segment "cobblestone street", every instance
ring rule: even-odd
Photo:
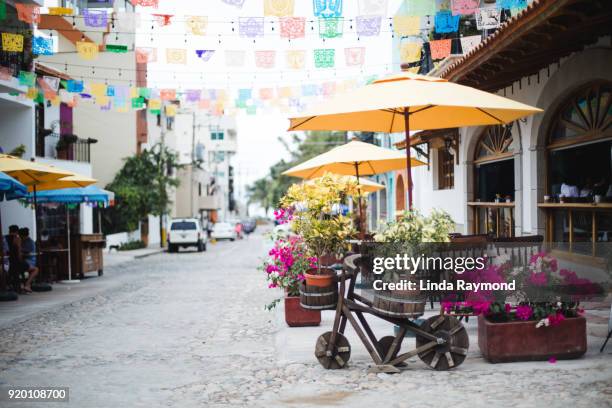
[[[70,386],[70,407],[119,407],[288,406],[336,406],[345,405],[375,407],[507,406],[586,407],[612,406],[612,347],[602,354],[597,351],[602,339],[596,338],[584,359],[569,361],[491,365],[481,360],[476,342],[471,343],[469,357],[459,369],[449,372],[437,372],[427,369],[419,360],[410,360],[407,370],[398,375],[367,374],[368,360],[361,344],[352,341],[353,355],[349,369],[336,371],[323,370],[313,357],[287,358],[285,346],[289,335],[313,348],[317,333],[327,332],[330,319],[327,315],[320,328],[286,329],[280,308],[270,313],[262,308],[279,294],[267,288],[260,272],[255,269],[269,243],[258,233],[247,240],[211,244],[205,253],[160,254],[112,267],[102,279],[122,279],[119,287],[36,316],[25,322],[2,329],[0,337],[0,385]],[[8,403],[4,406],[37,406],[23,403]],[[48,402],[38,406],[57,406]]]

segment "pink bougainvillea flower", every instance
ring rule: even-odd
[[[511,309],[512,311],[512,306],[510,304],[506,303],[504,307],[506,313],[510,313]]]
[[[546,274],[547,273],[542,272],[538,273],[532,272],[529,277],[529,281],[532,285],[537,286],[544,286],[546,285],[548,280]]]
[[[445,300],[441,302],[441,305],[444,311],[448,313],[448,312],[452,311],[452,310],[454,306],[454,302]]]
[[[516,307],[516,315],[518,319],[526,321],[530,319],[533,313],[533,309],[528,305],[520,305]]]
[[[276,265],[270,264],[266,266],[266,272],[269,274],[273,272],[277,272],[278,271],[278,267]]]
[[[268,287],[269,288],[276,288],[277,286],[277,284],[273,282],[269,284]]]
[[[558,325],[563,321],[565,320],[565,316],[560,312],[558,312],[556,313],[550,314],[548,317],[550,324],[550,326],[554,326]]]
[[[550,357],[548,361],[549,363],[554,364],[558,361],[557,360],[556,357],[552,356],[554,357]]]

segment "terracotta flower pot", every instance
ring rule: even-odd
[[[318,326],[321,321],[321,315],[320,310],[309,310],[305,309],[300,306],[300,297],[296,296],[286,296],[284,300],[285,318],[286,323],[291,327]]]
[[[558,325],[554,326],[536,328],[536,321],[515,321],[504,323],[492,323],[480,314],[478,322],[478,342],[481,353],[489,361],[494,363],[522,361],[534,361],[547,360],[552,357],[559,359],[572,359],[580,357],[586,352],[587,343],[586,338],[586,322],[585,317],[567,318]]]
[[[333,269],[326,268],[322,268],[319,274],[317,269],[312,269],[304,274],[307,285],[311,286],[322,287],[327,287],[331,286],[335,283],[336,273]]]

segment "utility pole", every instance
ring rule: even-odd
[[[195,166],[196,160],[195,151],[196,129],[196,115],[195,111],[192,111],[192,120],[193,118],[192,127],[191,155],[190,180],[190,211],[192,216],[194,216],[194,192],[195,176],[194,178],[195,170]]]
[[[165,108],[163,103],[160,112],[160,122],[161,126],[160,139],[160,157],[158,167],[159,182],[160,196],[161,198],[166,192],[163,190],[166,188],[164,183],[161,182],[163,178],[162,172],[166,171],[164,167],[165,141],[166,132],[167,124]],[[165,247],[166,239],[166,235],[164,227],[164,220],[165,212],[163,209],[160,214],[159,226],[160,236],[160,247],[163,248]]]

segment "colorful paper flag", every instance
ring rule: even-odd
[[[106,44],[104,49],[108,52],[119,53],[127,53],[128,49],[128,45],[110,44]]]
[[[48,14],[51,15],[65,16],[69,16],[73,14],[73,10],[72,8],[64,7],[48,7]]]
[[[32,53],[38,55],[54,55],[53,48],[53,42],[52,38],[47,38],[36,36],[32,37]]]
[[[0,0],[0,21],[6,19],[6,0]]]
[[[460,16],[458,15],[453,16],[450,10],[443,10],[436,13],[435,18],[435,33],[449,33],[458,31],[459,26]]]
[[[209,61],[214,54],[215,52],[215,50],[195,50],[196,55],[205,62]]]
[[[301,38],[305,37],[305,17],[280,17],[280,34],[281,38],[294,39]]]
[[[245,1],[246,0],[222,0],[223,2],[227,4],[238,8],[242,8]]]
[[[208,99],[201,99],[198,103],[198,108],[201,109],[209,109],[210,107],[210,100]]]
[[[441,40],[435,40],[429,42],[431,55],[432,59],[435,60],[443,59],[450,55],[452,43],[452,39],[445,39]]]
[[[499,0],[495,3],[498,8],[507,9],[522,9],[527,7],[527,0]]]
[[[342,17],[342,0],[313,0],[313,12],[315,17],[326,18]]]
[[[365,47],[351,47],[349,48],[345,48],[345,62],[347,66],[362,66],[365,61],[365,54],[366,50]]]
[[[359,0],[359,13],[362,15],[382,15],[386,16],[387,14],[388,0]]]
[[[370,16],[366,15],[356,16],[356,31],[359,36],[377,36],[380,34],[381,26],[382,16],[378,15],[374,15]]]
[[[24,39],[23,35],[19,34],[7,33],[2,33],[2,47],[4,51],[13,52],[23,52]]]
[[[343,20],[339,18],[319,18],[319,34],[321,38],[335,38],[342,37],[343,33]]]
[[[92,42],[86,41],[77,41],[76,46],[77,52],[80,57],[85,60],[95,60],[98,56],[99,48],[97,44]]]
[[[480,0],[451,0],[451,9],[453,15],[473,15],[478,9],[480,4]]]
[[[143,98],[148,99],[151,97],[151,89],[147,87],[139,87],[138,90],[138,95]]]
[[[159,26],[162,27],[171,25],[171,20],[174,15],[168,14],[151,14],[156,20]]]
[[[475,47],[479,45],[482,40],[482,36],[480,35],[473,35],[475,36],[471,36],[461,37],[461,45],[463,53],[463,54],[467,54],[470,51]]]
[[[133,109],[141,109],[145,107],[145,103],[144,98],[138,97],[131,99],[132,104],[131,104]]]
[[[478,30],[489,29],[495,29],[499,27],[501,19],[501,9],[497,7],[493,6],[491,7],[480,8],[476,14],[476,24]]]
[[[190,89],[185,91],[185,97],[187,102],[196,102],[200,100],[201,96],[201,90],[197,89]]]
[[[67,80],[66,87],[66,91],[70,93],[79,93],[83,92],[84,88],[84,84],[83,81],[73,80]],[[60,89],[60,96],[62,94]],[[71,95],[70,98],[72,97]]]
[[[82,16],[83,16],[83,20],[86,26],[91,27],[106,27],[108,23],[108,15],[106,9],[83,9]]]
[[[269,100],[273,98],[274,96],[274,89],[272,88],[261,88],[259,91],[259,98],[263,100]]]
[[[159,99],[149,99],[148,102],[148,108],[151,110],[160,110],[162,105],[162,101]]]
[[[15,7],[17,11],[17,15],[19,20],[25,22],[29,24],[40,24],[40,7],[35,5],[29,4],[19,3],[15,3]]]
[[[136,47],[135,50],[136,58],[136,62],[140,64],[152,63],[157,61],[157,48],[149,47]]]
[[[410,63],[420,61],[421,57],[422,44],[415,42],[403,42],[400,47],[400,58],[402,63]]]
[[[436,2],[432,0],[406,0],[406,15],[413,16],[431,16],[435,15],[436,9]]]
[[[160,89],[159,91],[160,95],[160,99],[163,101],[176,100],[176,90],[174,89],[169,88],[167,89]]]
[[[43,83],[44,83],[47,88],[55,92],[59,91],[60,82],[60,78],[51,76],[44,76],[41,78],[39,78],[39,84],[41,79]]]
[[[239,17],[239,32],[241,37],[255,38],[256,37],[263,37],[264,33],[264,17]]]
[[[166,51],[166,62],[169,64],[183,64],[183,65],[187,63],[187,50],[180,48],[167,48]]]
[[[203,36],[206,35],[207,30],[208,26],[208,17],[202,16],[186,16],[185,24],[187,32],[193,35]]]
[[[306,53],[304,50],[286,50],[286,55],[287,69],[298,70],[304,69],[305,65]]]
[[[145,7],[149,7],[158,8],[159,2],[159,0],[130,0],[134,6],[139,5],[137,6]]]
[[[18,80],[19,78],[19,85],[24,86],[31,87],[35,86],[36,82],[36,74],[33,72],[25,71],[21,71],[20,70]]]
[[[420,26],[421,20],[419,16],[407,16],[395,16],[393,19],[393,28],[395,33],[399,36],[415,36],[420,34]]]
[[[245,59],[246,53],[242,50],[226,50],[225,53],[226,67],[243,67],[245,63]]]
[[[315,68],[331,68],[335,66],[335,49],[314,49],[314,62]]]
[[[275,16],[279,17],[292,16],[294,11],[294,0],[264,0],[264,16]]]
[[[263,50],[261,51],[255,51],[255,64],[257,68],[268,69],[275,67],[276,51],[272,50]]]

